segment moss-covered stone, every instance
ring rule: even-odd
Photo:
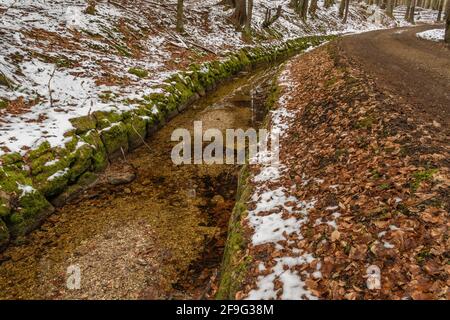
[[[91,168],[93,155],[94,153],[93,147],[88,144],[82,144],[72,155],[74,160],[72,165],[69,170],[69,183],[73,182],[86,171]]]
[[[49,142],[47,141],[45,141],[39,145],[39,147],[33,150],[28,153],[28,158],[31,160],[33,160],[47,153],[51,152],[51,146]]]
[[[0,163],[3,165],[8,165],[6,166],[17,164],[23,164],[23,159],[21,155],[19,153],[16,152],[12,153],[6,154],[0,157]]]
[[[90,115],[86,116],[74,118],[70,119],[70,121],[75,129],[76,129],[76,134],[82,134],[96,128],[97,124],[96,118],[94,116]]]
[[[251,191],[247,184],[248,176],[248,171],[246,166],[241,171],[239,181],[237,200],[230,220],[227,240],[222,263],[219,288],[216,297],[218,299],[235,299],[235,293],[242,289],[243,281],[248,271],[248,268],[253,258],[245,255],[246,239],[243,232],[242,222],[248,215],[246,204],[251,195]]]
[[[93,148],[92,161],[92,168],[94,172],[101,172],[107,167],[108,163],[108,158],[107,154],[106,149],[97,131],[91,130],[85,134],[80,137],[83,141],[89,144]]]
[[[116,112],[111,112],[97,111],[93,113],[93,115],[97,122],[97,129],[103,129],[111,126],[111,124],[122,121],[123,117],[122,115]]]
[[[64,191],[65,188],[69,182],[69,177],[70,177],[68,159],[64,159],[53,165],[46,168],[40,173],[33,177],[33,184],[39,192],[49,198],[57,195]]]
[[[39,226],[48,216],[54,212],[54,208],[39,191],[33,189],[32,191],[24,191],[19,197],[18,202],[18,206],[13,214],[7,218],[6,222],[8,226],[11,236],[16,237],[23,236]]]
[[[145,140],[147,133],[147,118],[141,116],[133,115],[131,118],[127,119],[125,123],[127,127],[128,133],[128,144],[130,149],[134,149],[142,145]]]
[[[56,198],[52,199],[52,204],[56,207],[61,207],[74,199],[78,196],[85,190],[95,184],[98,179],[98,175],[94,173],[90,172],[86,172],[81,175],[76,183],[67,187],[64,192],[57,196]]]
[[[0,167],[0,189],[5,192],[9,194],[16,193],[19,191],[19,185],[31,185],[31,179],[26,171],[22,170],[17,167],[13,165],[8,166],[4,165]]]
[[[102,141],[106,149],[109,159],[114,159],[121,156],[123,151],[124,153],[128,152],[129,145],[128,144],[128,129],[126,125],[122,122],[118,122],[113,124],[109,127],[102,130],[100,134]]]

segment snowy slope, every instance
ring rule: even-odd
[[[192,62],[200,62],[219,58],[228,51],[247,45],[226,19],[232,14],[217,4],[218,0],[186,1],[186,34],[180,36],[175,33],[175,0],[161,2],[147,1],[134,1],[125,6],[121,0],[109,1],[98,1],[94,12],[89,12],[86,0],[0,0],[0,116],[0,154],[12,151],[24,153],[30,148],[37,147],[44,137],[54,146],[64,142],[63,134],[72,128],[69,119],[98,110],[128,110],[136,105],[147,95],[158,90],[156,86],[178,69],[182,69]],[[318,16],[304,24],[287,5],[289,1],[255,0],[254,26],[259,42],[277,42],[306,35],[334,33],[360,32],[394,25],[378,7],[359,4],[351,7],[348,23],[343,25],[337,15],[337,4],[329,9],[322,9],[323,1],[319,1]],[[261,30],[266,8],[275,8],[279,5],[283,5],[283,16],[268,30]],[[130,68],[138,68],[141,73],[140,77],[130,73]]]

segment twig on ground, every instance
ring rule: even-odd
[[[56,71],[56,65],[55,68],[54,68],[52,73],[49,79],[48,84],[49,95],[50,107],[53,107],[53,102],[51,86],[51,82]]]
[[[137,135],[139,136],[143,143],[151,153],[152,150],[148,144],[147,144],[145,140],[141,135],[136,129],[132,123],[131,126]]]

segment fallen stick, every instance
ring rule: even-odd
[[[55,73],[56,69],[56,65],[55,68],[54,68],[52,73],[49,79],[48,83],[49,97],[50,107],[53,107],[53,102],[51,86],[51,82]]]

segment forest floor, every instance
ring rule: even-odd
[[[252,167],[254,192],[249,204],[249,217],[244,224],[249,239],[248,254],[254,257],[243,291],[237,293],[236,298],[331,299],[448,299],[449,276],[448,251],[448,227],[450,171],[449,161],[450,59],[449,49],[440,44],[416,38],[415,33],[431,27],[422,27],[377,31],[344,38],[295,59],[288,64],[281,78],[282,92],[278,105],[290,116],[284,118],[286,130],[281,139],[280,167]],[[264,172],[281,171],[277,179],[262,179]]]

